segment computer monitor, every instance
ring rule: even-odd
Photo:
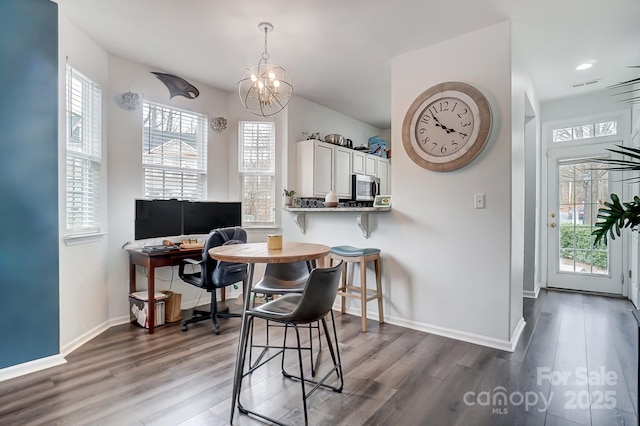
[[[183,204],[183,231],[184,235],[207,234],[213,229],[236,226],[241,226],[242,222],[241,215],[241,202],[191,202],[185,201]]]
[[[144,239],[182,235],[182,202],[176,199],[164,200],[150,200],[136,199],[135,204],[135,239],[138,240]]]

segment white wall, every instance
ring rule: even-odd
[[[537,100],[531,79],[526,70],[522,56],[527,54],[514,45],[511,49],[512,55],[512,103],[511,107],[512,131],[512,209],[511,213],[512,221],[511,235],[512,239],[511,264],[511,325],[513,334],[522,317],[523,291],[529,296],[535,295],[538,276],[537,270],[539,263],[536,255],[539,209],[538,174],[540,158],[539,104]]]
[[[513,292],[511,280],[511,110],[509,24],[503,23],[394,58],[392,65],[392,126],[389,139],[395,142],[392,169],[393,211],[370,215],[371,238],[365,239],[356,224],[354,213],[309,214],[306,235],[302,235],[287,212],[282,215],[283,233],[289,241],[312,241],[329,245],[347,244],[378,247],[383,253],[383,280],[386,314],[391,322],[504,349],[513,344],[514,320],[522,315],[517,306],[512,307]],[[133,239],[134,199],[142,196],[141,137],[141,110],[127,111],[116,104],[118,97],[127,90],[139,93],[146,99],[214,116],[222,115],[229,119],[229,128],[222,133],[209,131],[209,162],[208,199],[237,199],[237,183],[233,178],[237,172],[236,140],[238,119],[257,119],[236,105],[235,95],[205,86],[184,76],[201,91],[195,101],[180,97],[169,99],[168,89],[149,71],[162,71],[109,55],[90,41],[69,29],[60,51],[73,40],[73,49],[89,50],[78,55],[87,63],[87,75],[104,82],[107,146],[107,176],[108,228],[107,247],[97,244],[93,255],[87,249],[61,251],[61,277],[74,283],[65,289],[65,329],[61,331],[67,341],[77,339],[84,332],[70,327],[81,319],[87,331],[107,321],[125,318],[128,314],[128,260],[122,244]],[[437,173],[421,169],[408,158],[401,144],[401,124],[408,106],[422,91],[434,84],[451,80],[465,81],[479,88],[490,101],[494,118],[492,134],[486,147],[474,161],[463,169],[447,173]],[[293,98],[286,111],[275,117],[279,148],[283,154],[281,174],[277,177],[279,189],[295,181],[295,144],[304,131],[342,134],[360,145],[380,130],[300,98]],[[183,294],[183,301],[197,299],[198,293],[178,279],[169,267],[157,271],[157,289],[171,288]],[[89,276],[94,280],[101,277],[90,295],[94,302],[72,295]],[[477,193],[486,193],[487,209],[473,210],[473,196]],[[146,278],[140,269],[137,276],[140,288],[145,286]],[[434,58],[450,57],[433,68]],[[78,309],[78,305],[91,306],[91,314]],[[262,233],[253,233],[252,241],[262,240]],[[370,304],[371,316],[376,316],[375,304]],[[447,53],[453,50],[460,54],[453,58]],[[95,66],[97,76],[91,76],[91,66]]]
[[[640,103],[636,103],[632,105],[632,135],[637,135],[640,131]],[[640,91],[640,83],[633,85],[633,90]],[[638,93],[637,91],[633,93]]]
[[[229,177],[229,191],[231,198],[240,200],[240,181],[238,175],[238,122],[243,121],[262,121],[275,123],[276,153],[276,179],[275,183],[276,191],[275,197],[276,215],[276,229],[248,229],[248,238],[250,242],[266,241],[266,235],[279,231],[280,220],[283,202],[282,193],[283,183],[286,179],[287,159],[283,152],[286,148],[288,143],[288,107],[274,116],[266,118],[253,114],[244,108],[236,92],[228,93],[228,103],[230,110],[230,114],[227,143],[229,147],[228,169]]]
[[[122,245],[134,239],[134,199],[143,197],[142,140],[142,107],[132,112],[121,107],[116,102],[123,93],[130,91],[138,93],[146,100],[205,114],[209,117],[222,116],[229,118],[228,92],[209,87],[185,76],[181,76],[198,88],[200,95],[194,99],[177,96],[171,99],[167,88],[151,71],[166,71],[132,62],[116,56],[109,56],[109,87],[105,94],[108,100],[109,115],[108,128],[109,135],[108,158],[108,206],[109,228],[108,248],[109,318],[116,319],[128,316],[128,256]],[[208,165],[207,200],[229,201],[229,159],[232,149],[229,144],[231,133],[229,129],[220,133],[208,126]],[[156,290],[171,289],[182,294],[183,307],[190,307],[201,296],[200,303],[204,305],[209,299],[209,295],[194,287],[184,283],[178,278],[176,268],[158,268],[156,272]],[[139,267],[136,279],[138,289],[146,288],[145,270]],[[160,239],[151,243],[161,243]]]
[[[170,100],[168,89],[150,71],[162,71],[109,54],[68,21],[60,11],[60,87],[65,87],[64,76],[65,57],[69,56],[69,63],[101,85],[103,90],[103,136],[104,152],[103,159],[104,185],[101,197],[105,219],[104,228],[108,235],[96,241],[68,247],[61,243],[61,346],[72,350],[77,343],[81,343],[115,322],[120,322],[128,318],[128,257],[122,246],[128,242],[156,244],[159,240],[133,242],[134,200],[143,196],[143,175],[141,162],[142,110],[130,111],[119,106],[120,95],[128,91],[139,93],[142,99],[203,113],[210,117],[223,116],[229,120],[226,131],[218,131],[208,128],[208,200],[239,200],[237,151],[238,121],[243,120],[270,120],[276,122],[276,141],[280,164],[277,169],[276,188],[280,192],[291,166],[295,172],[295,161],[290,165],[289,133],[289,107],[274,117],[267,119],[253,115],[242,108],[236,94],[209,87],[182,75],[200,90],[200,96],[193,100],[178,96]],[[340,132],[362,138],[379,133],[377,129],[300,98],[298,104],[300,112],[294,115],[297,123],[302,123],[301,117],[316,114],[313,125],[321,125],[317,131]],[[196,301],[202,304],[207,302],[209,295],[184,283],[178,278],[176,268],[161,268],[156,271],[156,289],[172,289],[183,294],[183,308],[191,308]],[[64,170],[65,119],[64,94],[60,96],[60,169]],[[277,225],[275,229],[257,229],[248,231],[250,241],[265,241],[267,234],[280,231]],[[146,271],[138,266],[136,279],[139,290],[146,288]],[[60,230],[64,231],[64,191],[60,190]],[[278,224],[282,213],[280,204],[276,203]],[[64,175],[60,175],[59,186],[64,189]]]
[[[83,33],[60,13],[59,18],[59,87],[61,91],[59,103],[59,188],[59,207],[60,253],[60,347],[63,354],[73,349],[79,338],[92,334],[96,329],[100,329],[109,318],[107,299],[106,237],[74,245],[66,245],[62,237],[66,235],[66,202],[64,189],[66,164],[66,94],[63,89],[66,85],[66,67],[67,63],[101,86],[103,90],[103,116],[105,120],[108,114],[106,95],[108,88],[108,53]],[[106,194],[107,147],[108,129],[104,125],[102,134],[103,138],[103,187],[100,195],[102,211],[106,212],[107,199]],[[107,228],[106,213],[103,217],[103,229]]]
[[[397,224],[389,227],[389,239],[393,241],[393,255],[402,263],[397,275],[408,279],[393,280],[394,295],[397,299],[395,315],[407,320],[445,329],[452,333],[464,334],[508,344],[514,327],[511,316],[512,218],[511,71],[510,28],[507,21],[395,58],[392,62],[392,138],[397,144],[393,150],[392,193]],[[492,108],[493,124],[489,142],[477,158],[463,169],[445,173],[438,173],[422,169],[412,162],[397,142],[401,140],[401,128],[405,113],[413,100],[427,88],[444,81],[463,81],[476,87],[486,96]],[[486,193],[486,209],[474,210],[474,194]],[[514,318],[523,313],[515,311]]]
[[[632,272],[630,284],[629,296],[636,308],[640,307],[640,238],[637,232],[633,232],[630,244],[630,268]],[[631,106],[632,111],[631,124],[631,146],[640,147],[640,103],[636,103]],[[640,193],[640,183],[635,183],[631,185],[632,191],[636,194]],[[633,90],[640,90],[640,83],[633,85]]]
[[[340,134],[353,141],[354,146],[367,145],[369,137],[380,134],[381,130],[357,120],[300,97],[294,97],[288,105],[290,126],[288,130],[290,141],[297,142],[305,139],[303,132],[313,133],[319,132],[322,140],[327,134]]]
[[[388,129],[383,129],[380,134],[382,138],[383,139],[387,141],[390,145],[392,143],[391,136],[391,130],[390,128]]]
[[[371,236],[366,240],[356,225],[356,213],[308,213],[306,234],[302,235],[288,214],[283,217],[285,239],[323,243],[331,246],[345,244],[380,248],[382,253],[383,285],[385,312],[389,322],[508,350],[515,342],[511,342],[515,318],[523,316],[511,303],[511,83],[509,24],[506,22],[394,58],[392,62],[392,196],[392,212],[370,214]],[[409,159],[401,143],[401,128],[405,113],[415,98],[430,86],[444,81],[462,81],[473,85],[485,94],[493,110],[493,127],[489,142],[477,158],[465,168],[446,173],[437,173],[420,168]],[[486,194],[486,210],[474,210],[474,196],[477,192]],[[290,121],[306,131],[315,131],[310,123],[298,123],[290,113]],[[376,306],[370,303],[371,317],[376,318]]]
[[[577,117],[586,116],[617,111],[630,108],[627,104],[617,102],[617,98],[612,97],[610,92],[603,90],[586,94],[579,94],[575,96],[566,98],[546,101],[541,103],[541,123],[570,119]]]
[[[377,128],[302,98],[294,96],[288,107],[288,119],[289,123],[288,132],[288,159],[286,188],[294,188],[297,180],[296,167],[296,142],[306,139],[303,132],[313,133],[319,132],[322,140],[327,134],[340,134],[353,141],[353,146],[367,145],[369,137],[381,134],[381,130]]]

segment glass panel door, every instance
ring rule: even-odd
[[[592,243],[594,239],[591,235],[597,218],[597,213],[601,202],[608,199],[609,177],[605,165],[593,162],[559,161],[558,166],[559,190],[559,230],[560,234],[557,264],[560,271],[571,272],[583,274],[609,274],[608,247],[602,243],[595,247]]]
[[[551,154],[548,166],[548,245],[548,286],[565,289],[622,294],[622,262],[621,237],[614,240],[609,239],[609,245],[600,244],[594,247],[591,234],[597,221],[598,210],[609,197],[612,192],[620,194],[622,186],[619,178],[612,178],[604,165],[594,161],[596,157],[573,159],[559,158]]]

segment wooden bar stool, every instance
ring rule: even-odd
[[[367,332],[367,319],[366,310],[367,302],[376,299],[378,300],[378,311],[380,324],[384,323],[381,278],[381,265],[380,250],[375,248],[360,248],[349,246],[336,246],[331,248],[330,253],[331,265],[333,265],[333,260],[339,261],[343,261],[341,284],[337,294],[341,297],[341,311],[344,315],[346,311],[346,297],[361,299],[362,332]],[[360,285],[356,285],[352,282],[347,284],[347,267],[348,263],[360,263]],[[366,266],[368,261],[373,261],[376,277],[376,289],[367,289],[366,280]]]

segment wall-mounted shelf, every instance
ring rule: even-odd
[[[305,234],[306,230],[306,217],[307,213],[324,213],[328,214],[356,212],[356,223],[361,230],[365,238],[369,238],[369,215],[370,213],[391,211],[391,207],[359,207],[311,208],[285,207],[284,210],[294,214],[294,221],[302,233]]]

